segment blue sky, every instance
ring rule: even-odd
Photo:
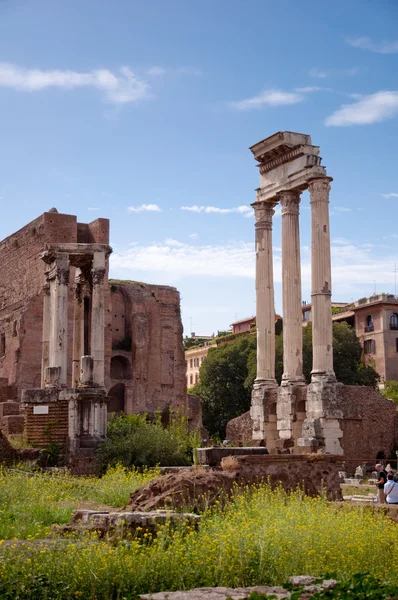
[[[398,175],[396,142],[398,135],[398,5],[396,0],[337,0],[332,3],[289,0],[150,0],[144,1],[126,0],[0,0],[0,240],[54,205],[61,212],[76,214],[82,222],[101,216],[111,218],[111,277],[174,285],[181,291],[184,331],[209,334],[255,312],[254,275],[254,221],[249,208],[260,177],[248,147],[275,132],[289,130],[310,134],[332,178],[331,213],[333,298],[337,301],[356,299],[374,292],[394,292],[394,263],[398,265],[397,228]],[[308,193],[302,194],[301,217],[303,299],[310,301],[310,217]],[[274,229],[275,282],[276,310],[281,312],[280,216],[276,215]]]

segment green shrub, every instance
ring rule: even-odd
[[[170,412],[168,428],[164,428],[161,423],[161,413],[155,414],[155,422],[148,422],[146,415],[123,415],[114,417],[108,422],[107,438],[97,451],[97,458],[100,470],[105,470],[108,465],[121,464],[126,467],[135,466],[140,467],[188,465],[192,463],[192,452],[194,444],[198,442],[197,433],[189,434],[187,420],[175,413]]]

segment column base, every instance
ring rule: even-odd
[[[314,446],[313,440],[318,441],[318,449],[323,453],[340,455],[344,453],[340,443],[343,433],[340,427],[339,420],[343,418],[342,412],[337,406],[337,398],[336,389],[338,385],[334,373],[318,372],[312,372],[311,384],[308,386],[307,395],[307,418],[304,422],[303,427],[303,436],[298,441],[298,445],[302,447]]]
[[[286,440],[291,440],[293,436],[293,423],[296,418],[296,411],[297,405],[300,400],[305,383],[304,378],[300,379],[297,381],[285,380],[278,390],[277,415],[277,427],[279,434],[279,438]]]
[[[266,431],[270,413],[272,412],[276,413],[277,391],[277,384],[276,380],[261,380],[257,379],[254,384],[252,392],[250,413],[253,427],[253,439],[266,441]]]

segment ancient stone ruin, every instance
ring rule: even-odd
[[[261,141],[250,148],[258,164],[260,175],[260,183],[253,206],[255,212],[256,252],[256,284],[257,374],[252,395],[251,414],[253,439],[265,440],[269,450],[288,449],[298,453],[319,450],[325,453],[341,455],[344,450],[343,434],[347,436],[344,425],[345,415],[358,422],[352,429],[357,439],[359,433],[374,437],[375,431],[368,427],[365,432],[358,421],[365,417],[360,388],[357,395],[351,390],[349,395],[336,380],[333,368],[331,290],[331,268],[329,210],[329,192],[332,179],[321,164],[318,146],[313,146],[310,136],[291,132],[279,132]],[[313,366],[310,386],[306,386],[302,369],[302,314],[299,217],[300,194],[308,188],[310,195],[312,230],[311,262],[312,282]],[[272,246],[272,219],[277,204],[281,204],[282,222],[282,285],[283,307],[283,376],[279,389],[275,377],[275,324]],[[384,399],[384,404],[392,423],[392,433],[384,449],[389,453],[394,445],[396,412],[392,403]],[[373,439],[373,452],[377,445],[386,441]],[[350,398],[350,404],[343,402],[347,394]]]
[[[108,413],[142,413],[171,408],[185,410],[194,425],[201,424],[200,406],[187,400],[179,293],[175,288],[128,281],[108,281],[109,243],[109,220],[97,219],[91,223],[78,223],[76,216],[61,214],[51,209],[0,243],[0,428],[6,435],[22,433],[26,426],[27,442],[37,447],[46,447],[50,441],[75,451],[78,447],[95,445],[104,435]]]

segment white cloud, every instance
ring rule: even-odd
[[[381,194],[385,199],[396,198],[398,198],[398,193],[390,193],[386,194]]]
[[[346,43],[352,46],[357,48],[369,50],[373,52],[384,54],[389,54],[398,53],[398,40],[391,41],[387,41],[375,42],[371,38],[367,37],[358,37],[354,38],[347,38]]]
[[[144,273],[151,278],[166,283],[173,283],[184,277],[201,276],[219,278],[237,278],[254,279],[255,271],[255,259],[254,242],[234,241],[226,244],[204,245],[185,244],[176,240],[167,240],[146,245],[139,244],[123,252],[116,252],[111,255],[111,276],[120,276],[132,279],[141,278]],[[376,253],[371,243],[357,245],[342,238],[337,238],[332,241],[332,280],[334,297],[356,298],[372,292],[374,280],[387,291],[391,290],[392,274],[392,265],[398,261],[398,250],[394,256],[388,248],[385,256]],[[311,260],[309,248],[302,246],[302,281],[304,289],[310,289],[311,281]],[[275,283],[281,284],[281,256],[275,247],[274,258],[274,267]]]
[[[226,214],[237,213],[242,215],[246,217],[250,217],[254,214],[253,210],[250,206],[244,205],[232,208],[222,208],[211,206],[205,206],[193,205],[191,206],[181,206],[180,209],[184,211],[187,211],[199,214],[201,213],[212,214]]]
[[[345,126],[366,124],[370,124],[383,121],[394,117],[398,112],[398,91],[380,91],[364,97],[353,104],[343,105],[336,111],[326,119],[325,124],[328,126]]]
[[[203,276],[218,277],[237,277],[254,278],[254,272],[253,243],[240,242],[223,245],[208,245],[200,246],[180,243],[175,240],[166,240],[161,243],[154,243],[148,246],[137,246],[122,253],[112,254],[112,269],[116,271],[133,271],[160,272],[165,280],[168,280],[195,274],[195,277]]]
[[[246,110],[259,109],[265,106],[276,106],[296,104],[304,100],[304,96],[295,92],[290,92],[274,89],[266,90],[257,96],[239,101],[231,102],[230,107],[240,110]]]
[[[352,212],[352,209],[347,207],[335,206],[333,206],[333,210],[338,213],[341,213]]]
[[[167,74],[188,75],[198,77],[200,77],[202,74],[201,70],[196,68],[190,67],[169,67],[167,68],[159,66],[152,66],[146,71],[149,76],[156,77],[162,76]]]
[[[335,91],[331,88],[328,88],[320,86],[307,86],[303,87],[300,87],[295,89],[296,92],[306,94],[306,93],[323,92],[331,92]]]
[[[310,76],[315,78],[324,79],[329,77],[338,76],[353,76],[359,74],[359,68],[335,69],[326,69],[312,68],[309,72]]]
[[[164,75],[167,72],[165,68],[157,66],[153,66],[147,70],[147,74],[150,76],[155,76],[155,77]]]
[[[80,72],[69,70],[56,70],[28,69],[8,63],[0,63],[0,87],[10,88],[18,91],[29,92],[37,92],[49,88],[57,88],[67,90],[88,87],[96,89],[103,93],[104,99],[108,102],[115,104],[123,104],[138,101],[150,97],[150,88],[146,81],[136,76],[129,67],[123,66],[115,73],[107,69],[99,69],[86,72]]]
[[[191,233],[193,234],[189,234],[189,237],[192,239],[196,239],[198,238],[198,234],[196,233]]]
[[[132,206],[128,207],[128,211],[133,213],[150,212],[161,212],[161,208],[156,204],[142,204],[142,205],[135,207]]]

